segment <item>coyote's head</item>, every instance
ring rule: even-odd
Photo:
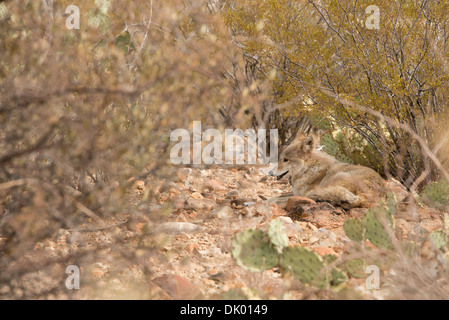
[[[291,144],[282,151],[279,158],[277,172],[271,172],[271,174],[277,176],[279,179],[291,176],[293,170],[297,173],[301,173],[301,171],[305,171],[305,162],[313,150],[318,149],[320,142],[322,131],[311,126],[308,119],[303,119],[300,123],[298,134]]]

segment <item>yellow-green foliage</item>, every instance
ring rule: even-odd
[[[374,117],[338,103],[320,89],[324,88],[345,99],[380,112],[400,123],[407,124],[420,135],[432,138],[432,127],[427,121],[448,113],[449,75],[447,71],[445,54],[448,50],[448,42],[438,40],[448,32],[449,2],[427,1],[423,7],[420,2],[410,0],[399,3],[394,1],[382,0],[375,3],[380,9],[380,30],[369,30],[363,23],[368,17],[364,10],[373,2],[366,0],[354,2],[324,0],[319,3],[303,0],[297,1],[281,0],[275,1],[250,0],[229,2],[224,12],[228,26],[247,54],[257,60],[262,70],[260,77],[268,76],[275,69],[277,75],[272,81],[276,102],[281,103],[295,99],[294,103],[279,110],[284,119],[302,114],[312,114],[336,120],[334,129],[348,127],[358,135],[341,132],[346,140],[340,140],[339,156],[346,161],[368,165],[380,172],[384,169],[384,160],[389,166],[390,171],[404,181],[407,175],[417,176],[423,169],[422,153],[414,141],[402,131],[388,126]]]

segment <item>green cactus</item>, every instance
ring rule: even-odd
[[[278,262],[278,255],[276,249],[272,246],[268,237],[263,231],[250,229],[249,230],[245,230],[238,233],[234,236],[231,242],[231,251],[232,255],[236,261],[237,265],[247,270],[256,272],[270,269],[276,266]]]
[[[441,180],[441,181],[428,184],[423,190],[421,194],[423,198],[424,202],[430,206],[435,207],[441,209],[449,204],[449,184],[445,180]]]
[[[449,247],[448,238],[446,233],[442,230],[437,230],[430,233],[429,238],[430,239],[437,249],[446,249],[446,251]]]
[[[397,213],[398,209],[397,200],[395,194],[392,192],[388,192],[386,198],[386,205],[388,209],[388,210],[394,217]]]
[[[323,256],[323,261],[327,264],[325,265],[329,265],[333,263],[338,259],[337,256],[330,254],[328,254]]]
[[[364,227],[362,223],[358,220],[353,218],[346,220],[343,226],[343,230],[344,230],[347,237],[356,242],[362,242],[364,239]]]
[[[353,259],[345,262],[345,268],[349,275],[350,274],[352,277],[357,278],[366,278],[365,267],[366,269],[366,264],[364,260],[362,259]]]
[[[365,234],[366,238],[370,240],[376,247],[390,249],[392,248],[392,241],[390,237],[381,222],[381,219],[385,219],[391,228],[393,228],[393,219],[391,214],[386,209],[381,207],[377,207],[369,210],[367,214],[362,218],[362,223],[365,228]]]
[[[280,258],[280,265],[283,271],[284,272],[292,275],[296,278],[300,280],[301,282],[310,284],[318,279],[321,272],[324,266],[323,261],[320,256],[315,253],[309,249],[301,247],[288,247],[282,254]]]
[[[289,241],[288,237],[285,232],[284,230],[283,223],[280,219],[274,219],[269,223],[268,228],[268,235],[272,244],[275,246],[276,250],[280,253],[282,252],[283,248],[288,247]]]
[[[115,41],[116,47],[120,49],[126,54],[130,52],[135,49],[135,46],[131,39],[131,36],[129,32],[127,31],[125,31],[117,37]]]
[[[337,155],[339,149],[339,145],[338,144],[330,133],[325,133],[321,138],[321,142],[320,142],[324,147],[324,151],[330,155],[335,156]]]
[[[330,273],[329,282],[331,285],[332,286],[336,286],[343,283],[347,281],[347,276],[344,272],[337,268],[332,268],[331,272]]]
[[[341,150],[339,151],[338,152],[336,156],[337,159],[343,162],[350,164],[354,164],[354,161],[343,152]]]
[[[331,269],[327,273],[327,282],[332,286],[337,286],[342,283],[343,283],[347,280],[347,276],[346,273],[339,269],[335,267],[330,268],[332,264],[338,260],[337,256],[329,254],[322,257],[323,260],[327,270]],[[322,283],[325,284],[326,282]]]
[[[449,233],[449,214],[447,213],[445,213],[444,216],[443,220],[444,222],[444,229],[446,233]]]

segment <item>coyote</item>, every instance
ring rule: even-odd
[[[320,150],[320,140],[323,132],[311,126],[307,118],[303,118],[300,123],[300,127],[296,139],[281,153],[277,172],[271,173],[280,179],[287,176],[292,184],[293,194],[297,196],[304,196],[315,200],[328,201],[340,206],[345,209],[360,208],[370,208],[379,204],[381,199],[386,195],[386,188],[383,180],[379,174],[370,168],[358,165],[352,165],[340,162],[334,157]]]

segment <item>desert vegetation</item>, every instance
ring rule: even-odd
[[[131,1],[101,0],[77,2],[45,0],[33,1],[0,0],[0,299],[85,299],[118,298],[155,299],[253,298],[297,299],[320,298],[377,299],[448,298],[449,166],[448,120],[449,68],[449,3],[445,1],[403,1],[251,0]],[[201,121],[204,129],[278,129],[280,152],[294,140],[300,119],[305,116],[323,133],[320,143],[325,152],[343,162],[371,167],[384,179],[391,191],[381,204],[369,210],[346,210],[332,204],[299,197],[287,197],[292,186],[267,175],[260,165],[174,165],[170,160],[170,132],[181,127],[191,131],[193,121]],[[67,266],[78,266],[81,274],[81,289],[67,290]],[[377,266],[381,276],[380,288],[365,289],[366,267]]]

